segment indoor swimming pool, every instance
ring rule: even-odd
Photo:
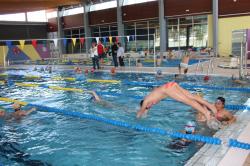
[[[119,165],[123,166],[162,165],[182,165],[197,152],[203,144],[199,142],[194,142],[185,148],[173,149],[169,145],[173,140],[173,138],[155,134],[145,133],[138,131],[106,124],[98,121],[65,116],[60,114],[44,112],[39,110],[20,120],[1,120],[0,139],[0,160],[1,164],[10,166],[17,165],[51,165],[55,166],[100,165]],[[9,75],[2,75],[0,80],[6,80],[13,82],[65,87],[96,91],[106,104],[97,104],[88,93],[81,93],[64,91],[49,89],[44,86],[34,87],[23,87],[12,84],[6,85],[0,85],[1,91],[0,96],[19,100],[34,104],[97,116],[103,118],[163,129],[169,131],[180,131],[184,129],[185,125],[188,121],[195,121],[196,112],[187,106],[172,100],[163,100],[152,108],[146,118],[140,119],[136,118],[140,100],[152,90],[151,86],[132,85],[127,82],[145,82],[155,84],[162,84],[166,82],[175,80],[173,75],[168,75],[164,78],[156,79],[155,75],[142,73],[138,74],[130,73],[118,73],[115,75],[110,75],[109,73],[101,72],[77,75],[70,71],[57,71],[51,74],[43,72],[36,72],[28,70],[9,70],[1,72]],[[206,100],[213,103],[219,95],[226,98],[226,103],[242,105],[250,96],[242,91],[219,90],[203,89],[194,86],[199,85],[242,88],[231,83],[229,78],[223,77],[213,77],[207,82],[203,82],[203,76],[190,76],[186,79],[181,81],[181,84],[189,85],[194,87],[188,89],[192,92],[198,91],[203,93]],[[197,133],[207,136],[211,136],[215,133],[209,129],[202,123],[197,123]],[[113,83],[87,82],[86,79],[111,80],[119,80],[121,83]],[[11,103],[1,101],[0,106],[9,112],[12,112]],[[79,78],[75,81],[53,80],[52,77],[68,77]],[[41,78],[27,79],[26,75],[40,75]],[[24,110],[30,108],[24,106]]]

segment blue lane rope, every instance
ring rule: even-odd
[[[229,142],[229,147],[236,147],[241,149],[250,150],[250,144],[248,143],[246,143],[240,142],[234,139],[230,139]]]
[[[210,144],[220,145],[222,142],[219,138],[213,137],[204,136],[200,135],[187,134],[179,133],[181,132],[167,131],[159,128],[155,128],[145,127],[139,124],[135,124],[135,125],[120,121],[109,119],[104,118],[93,115],[89,115],[78,112],[71,112],[60,109],[43,106],[34,104],[29,104],[26,106],[35,107],[41,111],[51,112],[61,114],[67,116],[76,117],[82,119],[86,119],[93,120],[104,123],[109,124],[114,126],[123,127],[129,129],[131,129],[147,133],[163,135],[164,136],[168,136],[176,138],[180,138],[187,139],[189,140],[202,142]]]

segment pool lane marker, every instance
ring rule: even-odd
[[[206,143],[210,144],[219,145],[222,143],[220,139],[219,138],[206,136],[201,135],[185,134],[178,132],[172,131],[168,131],[158,128],[145,127],[139,124],[132,124],[125,122],[109,119],[104,118],[93,115],[84,114],[79,112],[72,112],[61,109],[49,107],[33,104],[29,104],[29,103],[7,98],[0,97],[0,101],[11,102],[17,102],[23,105],[25,105],[31,107],[35,107],[40,111],[56,113],[61,114],[67,116],[74,117],[82,119],[94,120],[103,123],[119,127],[121,127],[134,130],[152,134],[158,134],[163,136],[167,136],[177,138],[182,138],[194,141],[197,141]]]
[[[250,144],[248,143],[240,142],[234,139],[229,139],[228,141],[222,142],[222,140],[216,137],[212,137],[195,134],[186,134],[178,132],[172,131],[168,131],[158,128],[145,127],[139,124],[132,124],[125,122],[109,119],[104,118],[93,115],[84,114],[79,112],[71,112],[61,109],[43,106],[38,105],[34,104],[31,104],[17,100],[9,98],[6,98],[0,97],[0,101],[11,102],[16,102],[20,104],[26,106],[35,107],[40,111],[56,113],[61,114],[66,116],[75,117],[82,119],[94,120],[103,123],[111,125],[125,128],[152,134],[158,134],[163,136],[167,136],[177,138],[181,138],[190,140],[195,141],[202,142],[210,144],[219,145],[227,145],[230,147],[234,147],[247,150],[250,150]]]
[[[144,82],[127,81],[115,80],[110,80],[92,79],[87,79],[86,81],[89,83],[113,83],[113,84],[117,83],[121,83],[125,85],[139,86],[148,87],[155,87],[160,86],[165,83]],[[212,90],[231,91],[238,91],[246,93],[250,93],[250,88],[245,88],[223,87],[215,86],[197,85],[192,85],[184,83],[181,83],[180,86],[184,88],[194,89],[197,88],[208,89]],[[70,81],[72,82],[77,81],[81,81],[85,80],[82,78],[64,77],[45,77],[28,75],[23,77],[30,79],[35,79],[50,78],[53,80],[59,81],[61,80],[66,81]],[[0,78],[1,76],[4,77],[9,75],[4,73],[2,73],[4,74],[0,74]],[[23,76],[21,75],[16,75],[19,76]]]

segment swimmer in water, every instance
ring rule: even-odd
[[[192,143],[192,141],[187,139],[181,138],[183,139],[176,139],[171,142],[168,146],[169,148],[174,149],[182,149],[186,147]],[[184,131],[180,131],[183,133],[186,134],[195,134],[196,132],[196,126],[195,122],[192,121],[188,121],[186,125],[185,124],[185,128]]]
[[[224,108],[225,106],[225,98],[221,97],[218,97],[215,103],[215,106],[217,110],[217,113],[215,115],[216,119],[220,121],[223,125],[229,125],[235,122],[236,121],[236,117],[234,116],[228,111]]]
[[[12,106],[15,112],[11,115],[14,115],[12,116],[16,118],[20,118],[20,117],[28,115],[34,111],[36,111],[36,108],[32,108],[32,109],[26,111],[22,110],[21,109],[21,104],[17,102],[15,102]]]
[[[164,77],[164,76],[161,70],[157,70],[156,75],[157,78],[161,78]]]
[[[182,88],[175,82],[169,82],[165,84],[157,88],[156,88],[147,96],[140,103],[140,109],[137,113],[137,118],[139,118],[147,114],[151,107],[159,102],[164,99],[168,97],[172,98],[178,101],[190,106],[196,110],[201,113],[206,117],[208,127],[212,121],[216,121],[215,123],[217,123],[216,119],[215,118],[211,116],[210,112],[206,109],[204,109],[204,105],[205,106],[215,114],[217,113],[217,111],[214,105],[208,102],[202,98],[198,97],[197,96],[192,94],[188,91]]]
[[[115,107],[114,106],[114,105],[108,102],[103,100],[99,97],[95,91],[86,91],[84,92],[88,93],[92,95],[95,102],[100,105],[104,107],[111,108]]]

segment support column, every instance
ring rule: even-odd
[[[59,57],[62,57],[62,54],[65,53],[63,46],[63,42],[62,38],[64,37],[63,26],[62,17],[63,19],[63,9],[62,7],[58,7],[57,14],[57,25],[58,29],[57,38],[59,39],[58,42],[57,46],[59,54]]]
[[[90,49],[91,43],[91,33],[89,25],[89,16],[90,8],[90,4],[88,3],[84,0],[83,0],[84,14],[83,12],[84,20],[84,26],[85,38],[86,54],[88,54],[88,50]]]
[[[218,0],[213,0],[213,44],[214,56],[216,56],[217,58],[218,54]]]
[[[123,36],[120,41],[121,42],[123,46],[125,46],[124,43],[125,45],[124,32],[124,26],[122,16],[122,9],[123,1],[125,0],[117,0],[117,24],[118,36]]]
[[[160,54],[162,58],[164,52],[166,52],[167,41],[166,28],[166,22],[164,12],[164,0],[158,0],[159,12],[159,16],[160,32]]]

